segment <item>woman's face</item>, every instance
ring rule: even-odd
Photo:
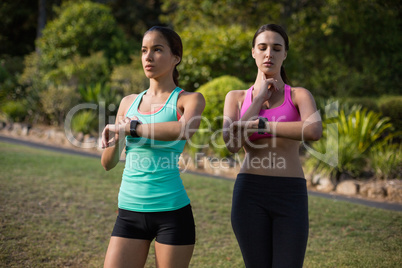
[[[255,40],[255,44],[252,50],[252,55],[256,62],[257,67],[264,73],[267,75],[272,76],[280,72],[281,67],[284,60],[286,59],[287,53],[285,49],[285,42],[281,35],[273,31],[265,31],[260,33]]]
[[[157,31],[151,31],[146,34],[143,38],[142,45],[142,63],[144,71],[147,77],[151,79],[156,79],[168,76],[172,77],[172,74],[175,66],[180,60],[178,56],[173,55],[170,48],[168,43],[161,33]]]

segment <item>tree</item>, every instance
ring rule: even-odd
[[[178,67],[180,75],[180,85],[187,90],[192,91],[214,78],[225,75],[229,75],[236,76],[240,79],[247,82],[254,81],[256,73],[256,68],[254,60],[251,55],[251,42],[254,32],[245,29],[237,25],[225,27],[217,27],[211,26],[207,28],[195,27],[187,28],[180,32],[183,42],[184,52],[182,62]]]
[[[401,79],[399,74],[402,67],[402,53],[400,49],[402,44],[400,11],[400,4],[396,1],[362,0],[358,1],[350,0],[328,0],[326,1],[312,1],[292,16],[293,23],[289,23],[289,34],[291,38],[291,49],[296,60],[291,67],[296,82],[311,89],[316,95],[325,96],[378,96],[382,94],[400,94]]]
[[[112,1],[109,1],[109,5],[116,20],[119,25],[124,31],[127,36],[132,39],[136,42],[140,43],[144,32],[153,26],[162,24],[159,18],[162,13],[161,6],[161,1],[157,0],[150,1],[148,0],[138,0],[134,1],[128,0],[116,0]]]
[[[83,56],[88,56],[94,52],[103,51],[110,64],[127,63],[129,59],[130,50],[123,33],[117,25],[113,17],[109,8],[104,5],[85,1],[77,3],[68,2],[61,7],[59,11],[59,16],[54,20],[48,23],[46,27],[43,31],[43,35],[38,41],[38,47],[41,52],[41,64],[43,69],[50,70],[56,67],[59,62],[67,59],[76,54]]]

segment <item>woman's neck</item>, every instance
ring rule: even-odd
[[[156,95],[162,94],[168,92],[170,93],[171,92],[177,87],[173,80],[171,79],[163,81],[158,80],[154,79],[150,79],[150,86],[147,93],[148,94],[157,96]]]

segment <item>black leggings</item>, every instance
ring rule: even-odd
[[[308,198],[305,178],[275,177],[241,173],[237,177],[234,188],[233,196],[231,220],[233,229],[241,250],[245,264],[247,268],[257,268],[268,267],[281,268],[279,267],[293,268],[302,267],[307,243],[309,226],[308,211]]]

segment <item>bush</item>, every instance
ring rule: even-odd
[[[97,132],[98,130],[98,119],[96,114],[91,110],[87,110],[89,111],[82,111],[78,113],[72,118],[71,123],[71,127],[74,133],[78,133],[81,132],[84,134],[93,134]]]
[[[361,107],[371,111],[378,112],[380,111],[378,104],[378,100],[373,98],[366,97],[363,97],[359,98],[348,98],[340,101],[343,103],[351,107],[355,105],[357,106],[361,106]]]
[[[139,67],[135,60],[129,65],[120,65],[115,67],[113,71],[110,79],[112,88],[120,91],[124,92],[124,95],[134,94],[139,93],[149,88],[149,79],[146,77],[141,65]]]
[[[98,112],[102,112],[102,116],[105,116],[106,123],[115,123],[115,115],[117,114],[117,110],[119,102],[122,97],[120,92],[116,90],[111,88],[109,84],[96,83],[96,84],[85,86],[87,87],[80,87],[79,91],[83,100],[88,103],[92,103],[96,104],[98,108]]]
[[[369,156],[370,149],[380,142],[384,142],[393,138],[391,131],[393,127],[388,118],[372,111],[367,111],[367,109],[359,110],[351,108],[352,112],[347,115],[344,110],[341,110],[338,117],[334,118],[326,118],[323,123],[324,129],[323,136],[319,141],[312,144],[312,148],[317,152],[319,152],[318,157],[309,157],[306,163],[306,167],[310,170],[315,170],[322,173],[331,174],[332,178],[337,181],[342,173],[347,173],[353,176],[359,176],[365,167]]]
[[[27,102],[26,100],[21,100],[19,101],[9,101],[3,104],[1,108],[1,111],[5,114],[7,118],[13,122],[23,122],[27,115],[28,115]]]
[[[395,96],[391,97],[388,97],[381,100],[380,101],[380,106],[379,104],[380,111],[383,115],[388,117],[392,120],[391,121],[396,128],[397,131],[402,131],[402,96]]]
[[[230,155],[229,151],[227,150],[220,131],[222,129],[223,121],[223,111],[226,94],[230,91],[235,90],[244,90],[248,88],[248,86],[238,78],[230,76],[223,76],[213,80],[202,86],[196,91],[199,92],[203,95],[206,101],[206,106],[203,113],[203,119],[200,126],[200,129],[194,136],[193,142],[202,142],[202,144],[209,144],[208,148],[214,153],[220,156],[226,156]]]
[[[255,62],[251,55],[251,41],[255,31],[246,30],[236,24],[228,27],[215,27],[203,28],[191,27],[179,33],[183,40],[184,52],[183,58],[181,63],[178,67],[180,74],[180,83],[187,91],[194,91],[200,86],[215,78],[225,75],[230,75],[239,77],[242,81],[254,81],[256,72]]]
[[[64,121],[64,119],[69,110],[78,102],[78,95],[73,87],[63,86],[57,87],[51,86],[46,90],[39,94],[41,103],[43,107],[43,110],[50,119],[52,124],[57,125],[61,125]]]
[[[109,78],[111,72],[109,68],[107,60],[104,56],[104,52],[99,52],[93,53],[88,57],[84,57],[79,55],[75,55],[70,59],[65,60],[58,63],[57,67],[48,72],[42,79],[48,83],[46,84],[67,85],[77,87],[80,85],[85,85],[99,83],[105,83]]]
[[[108,7],[102,4],[87,1],[77,2],[70,1],[62,6],[56,19],[48,23],[44,29],[42,37],[38,40],[37,45],[41,52],[42,61],[43,67],[47,70],[56,67],[58,63],[71,57],[76,54],[89,57],[90,53],[102,51],[110,64],[115,64],[127,62],[129,51],[129,47],[122,31],[118,26]]]
[[[383,180],[392,179],[396,179],[394,178],[400,179],[402,175],[402,144],[397,144],[387,143],[383,145],[381,144],[372,148],[370,152],[370,156],[371,166],[374,172],[377,179],[385,179]]]

